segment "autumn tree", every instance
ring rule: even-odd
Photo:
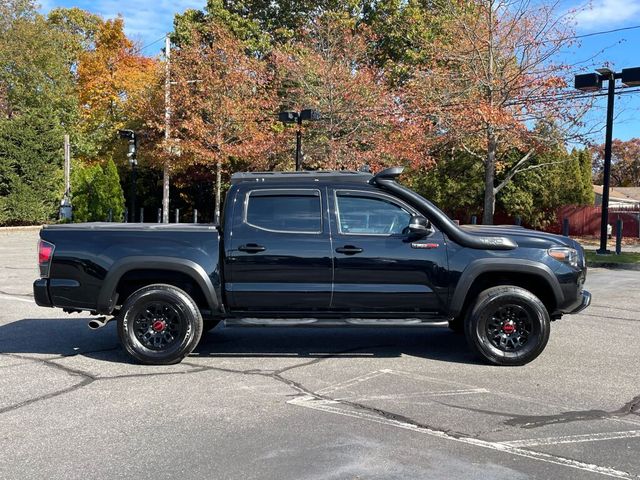
[[[246,53],[244,43],[233,35],[225,26],[210,22],[205,32],[195,31],[189,35],[190,40],[174,52],[171,65],[172,97],[172,136],[179,139],[181,154],[174,166],[183,169],[193,165],[204,165],[215,169],[215,202],[216,206],[215,221],[219,220],[222,186],[221,181],[222,171],[234,158],[255,164],[267,158],[266,152],[272,149],[274,131],[272,127],[276,120],[273,114],[277,109],[277,100],[270,86],[270,76],[265,63],[259,59]]]
[[[372,62],[369,49],[369,42],[374,36],[366,25],[357,25],[353,19],[341,13],[325,13],[315,19],[306,32],[302,41],[283,46],[273,54],[279,77],[279,87],[282,109],[297,111],[304,108],[313,108],[321,112],[322,120],[309,124],[304,130],[304,165],[309,168],[354,169],[366,163],[376,166],[391,162],[418,162],[423,159],[418,142],[410,141],[413,126],[410,119],[402,117],[401,108],[387,83],[383,71]]]
[[[126,126],[134,124],[145,114],[137,108],[150,86],[156,85],[157,64],[154,60],[140,55],[132,41],[124,34],[122,17],[112,20],[108,20],[99,25],[95,33],[94,48],[83,51],[80,56],[77,70],[79,98],[82,116],[82,128],[87,139],[83,153],[86,158],[102,159],[111,158],[114,149],[121,143],[117,139],[117,130]]]
[[[611,186],[616,187],[640,187],[640,138],[633,138],[627,141],[613,140],[612,149]],[[595,149],[593,163],[596,183],[602,184],[602,178],[604,167],[604,145],[601,145]]]
[[[552,125],[562,131],[564,140],[576,127],[584,109],[565,94],[567,65],[553,61],[555,56],[570,43],[572,31],[566,17],[559,14],[554,5],[500,0],[447,0],[441,5],[448,18],[446,34],[423,46],[429,60],[417,71],[408,86],[404,100],[412,111],[423,120],[426,128],[436,127],[434,142],[465,150],[482,162],[484,182],[483,223],[492,224],[497,194],[520,172],[525,168],[535,153],[547,147],[550,139],[541,137],[529,125],[535,122]],[[515,150],[522,152],[519,158],[510,157]]]

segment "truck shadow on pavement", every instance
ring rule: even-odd
[[[269,327],[226,328],[221,325],[211,331],[203,333],[202,340],[192,355],[201,358],[274,358],[282,357],[319,358],[330,356],[349,358],[390,358],[407,355],[448,362],[475,364],[479,362],[469,350],[462,335],[455,334],[446,328],[391,327],[377,328],[363,327],[341,328]],[[122,363],[133,363],[119,347],[115,322],[111,322],[101,329],[93,331],[86,326],[91,317],[78,316],[75,318],[24,319],[0,326],[0,353],[12,354],[66,356],[81,355],[103,361]]]

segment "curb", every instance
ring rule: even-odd
[[[603,268],[617,270],[623,270],[640,271],[640,263],[613,263],[587,262],[587,268]]]
[[[44,226],[42,225],[33,225],[29,226],[16,226],[4,227],[0,227],[0,233],[18,231],[34,231],[39,230]]]

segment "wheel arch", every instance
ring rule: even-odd
[[[122,258],[113,264],[104,280],[98,297],[97,312],[103,314],[110,314],[116,306],[119,299],[117,290],[122,279],[135,272],[143,271],[172,272],[191,280],[198,289],[206,305],[213,312],[221,311],[220,304],[213,284],[203,267],[193,261],[181,258],[153,256],[131,256]],[[172,283],[165,278],[160,281],[151,283]]]
[[[475,260],[465,268],[459,279],[452,295],[449,314],[453,319],[463,313],[473,298],[484,289],[503,284],[519,286],[530,291],[541,299],[551,314],[555,307],[563,302],[564,295],[556,277],[550,268],[541,262],[519,259],[492,259]]]

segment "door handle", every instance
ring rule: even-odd
[[[336,253],[341,253],[347,255],[352,255],[360,253],[364,251],[363,249],[355,246],[349,245],[347,245],[343,247],[336,248]]]
[[[263,246],[254,243],[250,243],[248,244],[239,246],[237,250],[249,253],[256,253],[261,252],[266,250],[267,249]]]

